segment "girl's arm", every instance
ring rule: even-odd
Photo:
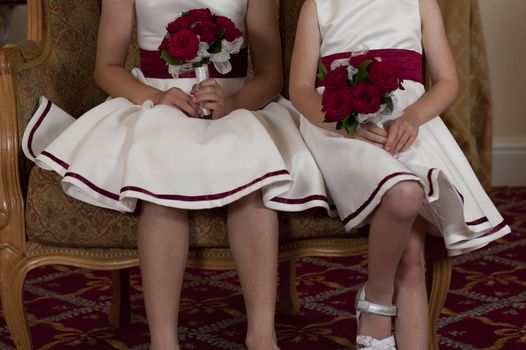
[[[312,0],[306,0],[303,5],[298,21],[294,46],[292,55],[289,86],[289,95],[294,106],[307,118],[313,123],[320,127],[330,130],[335,131],[335,127],[334,123],[324,123],[324,114],[322,111],[322,98],[320,94],[315,91],[315,85],[319,56],[321,41],[320,33],[318,25],[315,2]]]
[[[236,108],[245,108],[251,110],[256,110],[261,108],[278,95],[282,88],[283,83],[282,72],[280,40],[276,17],[276,5],[274,0],[249,0],[248,5],[246,21],[247,29],[247,38],[252,60],[254,71],[254,79],[250,80],[240,91],[226,98],[225,103],[225,115]]]
[[[134,0],[103,0],[98,36],[95,73],[95,80],[99,86],[112,96],[118,96],[123,97],[137,104],[150,100],[156,104],[163,103],[179,108],[189,115],[196,115],[197,113],[190,96],[178,89],[171,89],[165,92],[141,83],[130,74],[124,67],[131,39],[131,35],[134,18]]]
[[[289,92],[292,103],[300,112],[314,124],[322,128],[340,133],[344,136],[348,136],[344,129],[336,130],[336,123],[324,123],[325,118],[322,109],[322,97],[315,89],[315,84],[320,51],[321,39],[318,23],[315,2],[312,0],[306,0],[302,8],[298,22],[295,43],[292,57],[289,88]],[[387,132],[386,131],[371,124],[365,124],[353,134],[353,138],[360,139],[377,145],[382,147],[386,141]]]
[[[403,116],[392,122],[389,128],[388,138],[384,148],[394,154],[404,151],[414,142],[418,133],[418,127],[443,112],[453,102],[457,95],[459,85],[454,60],[447,39],[440,10],[436,0],[420,0],[420,14],[422,22],[422,30],[423,46],[427,61],[427,67],[431,77],[432,87],[417,101],[406,109]]]

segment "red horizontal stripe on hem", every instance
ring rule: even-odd
[[[232,190],[220,193],[207,195],[195,195],[197,196],[179,195],[156,194],[144,189],[134,186],[126,186],[121,189],[121,192],[132,191],[142,193],[151,196],[155,198],[168,200],[189,201],[189,202],[200,201],[215,200],[224,198],[230,196],[247,188],[267,178],[280,175],[287,175],[289,174],[288,170],[280,170],[278,171],[270,172],[256,179],[245,185],[236,188]]]
[[[504,219],[502,222],[495,226],[490,230],[483,235],[476,238],[477,239],[479,239],[488,236],[497,232],[504,228],[504,227],[508,225],[506,223]]]
[[[287,175],[289,174],[288,170],[277,171],[268,173],[256,179],[245,185],[239,187],[230,191],[208,195],[189,196],[183,195],[175,195],[157,194],[142,188],[134,186],[126,186],[121,189],[121,193],[125,191],[132,191],[142,193],[155,198],[167,200],[190,201],[198,201],[215,200],[227,197],[253,185],[267,178],[280,175]],[[119,195],[111,192],[99,187],[81,175],[73,172],[69,172],[64,175],[64,177],[71,177],[80,181],[96,192],[115,201],[119,201],[120,197]]]
[[[28,149],[31,155],[35,158],[36,158],[36,156],[32,148],[32,143],[34,135],[36,131],[40,126],[45,118],[49,112],[52,105],[51,101],[49,99],[47,103],[47,104],[42,114],[39,118],[37,122],[33,127],[30,132],[30,134],[28,140]]]
[[[175,195],[157,194],[142,188],[135,186],[125,186],[121,188],[121,192],[128,191],[133,191],[142,193],[160,199],[187,201],[203,201],[220,199],[232,195],[261,181],[267,178],[280,175],[289,175],[288,170],[284,169],[278,171],[270,172],[254,180],[247,184],[232,190],[216,194],[192,196],[180,195]],[[94,191],[111,199],[118,201],[120,196],[97,186],[79,174],[71,172],[67,172],[64,176],[75,178],[85,184]],[[69,165],[55,156],[46,151],[45,151],[40,154],[44,155],[64,168],[64,169],[68,169]],[[300,202],[306,199],[291,199],[292,202]],[[318,196],[323,199],[327,200],[325,196]],[[285,203],[288,204],[297,204],[295,203]]]
[[[44,151],[39,154],[48,157],[49,159],[53,161],[66,170],[69,168],[69,164],[68,164],[52,154],[46,151]]]
[[[79,174],[71,172],[67,172],[64,176],[65,177],[71,177],[76,179],[80,181],[86,185],[91,189],[96,192],[107,197],[116,201],[118,201],[120,196],[97,186]]]
[[[375,189],[370,196],[364,203],[363,205],[359,207],[356,211],[347,216],[342,222],[345,225],[351,220],[353,219],[361,213],[371,202],[377,194],[383,185],[390,179],[398,176],[409,175],[417,177],[415,174],[407,172],[397,172],[389,175],[383,178]]]
[[[306,197],[297,199],[291,199],[280,197],[275,197],[271,199],[271,201],[279,203],[290,204],[303,204],[311,201],[318,200],[323,201],[329,203],[328,199],[326,196],[320,195],[311,195]]]
[[[125,191],[133,191],[146,194],[155,198],[172,200],[189,201],[201,201],[218,199],[223,198],[238,192],[259,182],[267,178],[280,175],[289,175],[288,170],[284,169],[278,171],[270,172],[244,185],[230,191],[208,195],[189,196],[183,195],[176,195],[156,194],[145,189],[135,186],[125,186],[121,188],[121,193]],[[120,197],[118,194],[111,192],[99,187],[78,173],[68,172],[63,177],[71,177],[80,181],[96,192],[109,198],[118,201]],[[68,169],[69,165],[55,156],[48,152],[45,151],[41,153],[64,168],[64,169]]]
[[[468,222],[465,223],[469,226],[473,226],[481,224],[489,221],[490,220],[486,217],[482,217],[482,218]]]

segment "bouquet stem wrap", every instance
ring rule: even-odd
[[[208,7],[185,11],[166,26],[167,32],[159,47],[160,57],[166,61],[169,66],[168,72],[175,78],[179,78],[180,74],[194,70],[198,84],[209,77],[208,62],[212,63],[217,72],[224,75],[229,73],[232,69],[230,61],[231,55],[239,53],[243,42],[243,37],[242,33],[231,19],[223,16],[213,14]],[[205,119],[211,119],[211,111],[200,106],[200,116]]]
[[[194,68],[196,79],[196,80],[198,84],[205,80],[209,78],[209,73],[208,64],[204,64],[202,65]],[[212,114],[210,110],[202,107],[201,105],[200,108],[199,114],[201,118],[206,119],[210,119],[212,118]]]

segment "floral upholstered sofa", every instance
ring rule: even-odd
[[[65,195],[59,185],[60,178],[55,173],[42,170],[25,159],[20,149],[21,136],[42,95],[46,96],[69,113],[77,116],[104,100],[107,95],[96,86],[93,78],[96,38],[100,9],[100,0],[29,0],[28,5],[28,41],[3,47],[0,52],[0,295],[4,316],[18,349],[32,349],[31,337],[25,314],[22,295],[23,284],[28,271],[44,265],[59,264],[114,271],[113,300],[110,319],[115,326],[129,322],[127,268],[138,265],[135,231],[138,219],[136,215],[119,213],[84,204]],[[347,235],[339,220],[329,218],[323,209],[314,209],[299,213],[280,213],[280,312],[295,314],[299,307],[295,282],[295,260],[303,256],[345,256],[362,254],[366,251],[367,239],[361,234]],[[234,267],[226,239],[225,210],[221,208],[203,211],[192,211],[190,217],[191,249],[188,266],[216,269],[228,269]],[[436,333],[437,320],[449,287],[450,263],[444,252],[435,250],[429,257],[430,299],[432,334]],[[301,0],[286,0],[279,3],[280,23],[285,72],[288,67]],[[129,68],[137,64],[137,46],[130,47]],[[429,347],[437,349],[435,336]]]

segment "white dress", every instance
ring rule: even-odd
[[[317,206],[328,208],[328,202],[321,173],[298,131],[299,115],[281,98],[256,112],[239,109],[218,120],[207,120],[188,117],[178,109],[163,105],[153,105],[151,101],[137,105],[122,97],[110,99],[90,110],[76,120],[43,97],[40,106],[25,130],[22,146],[25,154],[42,168],[56,171],[63,177],[62,188],[69,195],[91,204],[124,212],[133,212],[139,199],[166,206],[189,209],[199,209],[224,206],[256,190],[262,190],[264,204],[273,210],[298,211]],[[139,43],[141,50],[156,51],[166,32],[166,25],[184,12],[194,8],[209,8],[214,14],[230,17],[242,32],[246,32],[245,20],[248,0],[218,0],[214,1],[194,0],[135,0]],[[162,90],[177,87],[188,93],[195,82],[195,78],[166,79],[146,77],[140,69],[133,69],[134,76],[144,83]],[[244,85],[248,78],[217,78],[226,95],[234,93]]]
[[[301,133],[312,152],[324,176],[328,190],[348,231],[364,222],[380,202],[384,193],[400,181],[413,180],[422,184],[426,194],[423,215],[443,237],[450,255],[458,255],[481,247],[511,231],[483,189],[464,155],[440,117],[436,117],[420,127],[418,137],[413,146],[395,158],[381,148],[362,141],[346,138],[336,133],[315,126],[302,116],[301,121]],[[366,46],[371,50],[390,49],[402,49],[422,53],[419,0],[315,0],[321,37],[320,57],[343,53],[362,51]],[[410,80],[403,80],[404,89],[395,91],[399,106],[402,110],[420,98],[424,93],[423,84]]]

